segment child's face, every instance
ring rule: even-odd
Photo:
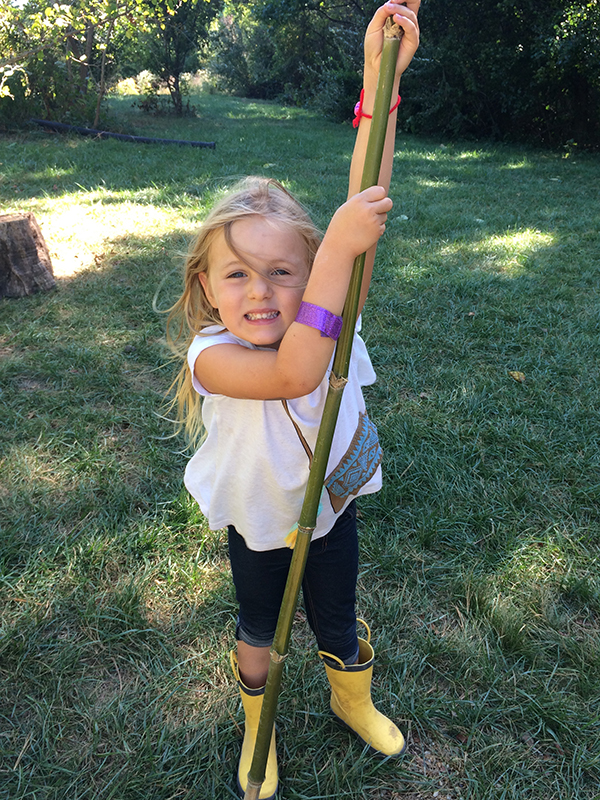
[[[269,221],[258,215],[237,220],[231,227],[232,243],[243,258],[244,262],[228,247],[223,233],[219,232],[210,247],[208,257],[208,271],[198,276],[210,304],[218,310],[224,325],[231,333],[258,346],[278,346],[288,328],[295,319],[304,291],[304,286],[308,278],[307,253],[306,246],[299,234],[293,228]]]

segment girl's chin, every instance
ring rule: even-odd
[[[275,338],[272,336],[262,336],[254,335],[250,334],[244,338],[252,344],[256,346],[275,349],[278,349],[281,342],[281,338]]]
[[[228,329],[234,334],[256,346],[278,348],[283,336],[280,330],[266,326],[243,325],[234,330]]]
[[[281,317],[268,320],[249,320],[245,318],[243,325],[239,327],[244,330],[246,337],[252,341],[255,339],[262,344],[267,344],[275,342],[280,342],[284,334]]]

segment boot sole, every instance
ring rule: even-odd
[[[407,743],[405,738],[402,749],[397,753],[388,755],[374,748],[366,741],[347,723],[341,718],[330,708],[329,712],[334,721],[344,728],[350,731],[367,747],[370,754],[377,756],[383,759],[390,758],[394,759],[402,756],[405,752]]]

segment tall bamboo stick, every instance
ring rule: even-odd
[[[259,800],[259,793],[265,778],[268,755],[280,688],[284,662],[287,656],[293,618],[296,608],[312,535],[314,531],[332,442],[343,392],[347,380],[364,270],[365,253],[355,259],[343,314],[343,326],[336,348],[330,382],[298,526],[298,532],[270,656],[270,663],[256,741],[244,800]],[[403,30],[389,17],[386,22],[377,88],[360,191],[377,184],[385,143],[397,57]]]

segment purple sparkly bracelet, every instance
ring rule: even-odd
[[[342,318],[321,307],[303,301],[300,305],[295,321],[314,328],[320,331],[322,337],[328,337],[336,341],[340,334],[343,322]]]

